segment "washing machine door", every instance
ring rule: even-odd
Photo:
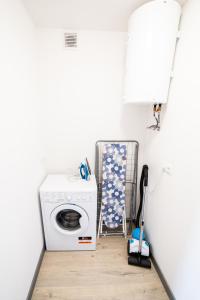
[[[77,205],[73,204],[64,204],[57,207],[52,211],[51,216],[51,222],[55,229],[61,233],[67,235],[79,235],[86,231],[88,227],[89,221],[88,215],[87,214],[85,210],[81,207]]]

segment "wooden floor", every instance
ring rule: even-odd
[[[169,299],[164,289],[154,268],[150,270],[128,265],[127,262],[126,245],[127,241],[120,237],[106,237],[98,240],[97,251],[67,252],[46,252],[43,261],[39,274],[33,295],[32,300],[44,300],[48,299],[59,300],[148,300],[160,300]]]

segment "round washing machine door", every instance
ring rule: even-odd
[[[77,205],[73,204],[64,204],[57,207],[52,211],[51,216],[51,220],[52,224],[55,228],[55,229],[63,234],[68,235],[78,235],[82,233],[87,230],[89,222],[89,219],[87,214],[85,210],[81,207]]]

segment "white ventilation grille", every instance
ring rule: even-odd
[[[77,48],[77,33],[64,33],[64,36],[65,48]]]

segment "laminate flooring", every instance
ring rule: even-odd
[[[146,269],[128,265],[127,260],[127,241],[122,237],[103,237],[97,240],[97,251],[63,252],[45,252],[45,253],[32,298],[32,300],[45,300],[49,299],[54,300],[143,300],[165,300],[169,299],[157,274],[153,266],[151,269]]]

